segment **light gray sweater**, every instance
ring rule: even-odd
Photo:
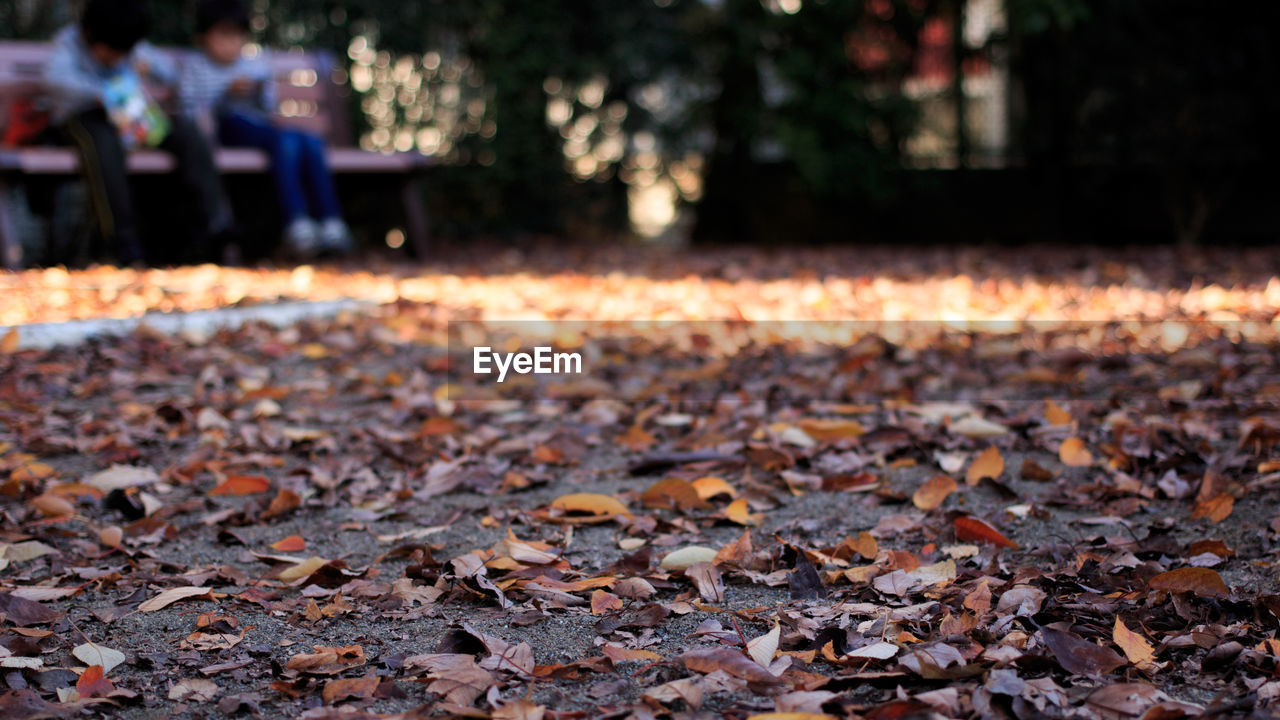
[[[104,87],[120,73],[135,72],[139,64],[147,67],[147,80],[172,87],[177,84],[178,74],[174,60],[145,41],[138,42],[126,58],[113,67],[106,67],[92,59],[78,23],[62,28],[53,38],[53,52],[44,72],[44,82],[51,101],[50,113],[52,124],[61,124],[74,115],[102,104]]]

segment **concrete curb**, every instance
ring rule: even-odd
[[[262,322],[275,327],[283,327],[305,319],[332,317],[343,311],[363,311],[377,306],[373,302],[345,299],[332,301],[296,302],[285,302],[256,306],[216,309],[183,313],[151,313],[131,318],[112,318],[81,320],[51,323],[36,323],[6,327],[0,326],[0,338],[14,328],[18,333],[18,350],[77,345],[93,337],[119,337],[129,335],[144,325],[161,333],[170,335],[185,332],[205,334],[221,329],[234,329],[250,323]]]

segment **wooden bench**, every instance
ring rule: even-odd
[[[329,142],[329,160],[335,174],[399,176],[407,245],[419,259],[426,257],[428,238],[427,216],[418,191],[423,173],[432,163],[432,158],[414,151],[390,153],[370,152],[351,147],[351,133],[342,95],[342,86],[335,80],[338,70],[331,55],[324,53],[271,53],[271,65],[278,84],[278,118],[281,123],[317,132]],[[49,146],[0,147],[0,267],[14,269],[22,266],[21,247],[15,228],[9,185],[31,177],[71,177],[77,175],[80,161],[72,149]],[[20,98],[39,98],[43,90],[41,74],[53,48],[46,42],[0,41],[0,135],[9,119],[11,103]],[[269,170],[269,158],[261,151],[243,148],[220,148],[214,153],[218,169],[226,175],[262,174]],[[131,151],[127,162],[130,173],[161,174],[173,170],[173,159],[160,150]]]

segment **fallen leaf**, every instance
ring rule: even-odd
[[[1073,419],[1070,413],[1051,399],[1047,399],[1045,407],[1045,418],[1049,425],[1055,426],[1069,425]]]
[[[620,501],[611,496],[595,493],[574,493],[558,497],[551,503],[551,507],[569,513],[579,513],[588,515],[605,516],[623,515],[630,517],[631,513],[627,509]]]
[[[689,650],[678,657],[689,670],[705,674],[721,671],[749,682],[765,684],[778,684],[782,681],[739,650],[725,648]]]
[[[270,481],[265,476],[233,475],[228,477],[209,492],[210,495],[245,495],[265,492],[270,489]]]
[[[202,587],[188,586],[168,589],[156,596],[140,604],[138,610],[144,612],[151,612],[159,610],[175,602],[185,599],[200,597],[204,599],[212,599],[212,591],[208,588]]]
[[[926,511],[935,509],[941,505],[944,501],[958,486],[955,480],[946,474],[937,474],[927,481],[916,490],[912,497],[913,504],[918,508]]]
[[[729,483],[720,477],[709,476],[698,478],[691,483],[700,498],[704,500],[709,500],[720,495],[724,495],[730,498],[736,498],[737,492]]]
[[[696,489],[687,481],[677,478],[665,478],[653,484],[641,496],[641,504],[647,508],[672,508],[684,511],[696,509],[705,509],[711,506],[700,497]]]
[[[16,353],[20,345],[20,333],[18,327],[10,327],[0,338],[0,354],[11,354]]]
[[[662,558],[660,562],[660,567],[665,570],[682,571],[696,563],[702,562],[713,563],[717,555],[717,550],[704,546],[689,546],[672,552]]]
[[[1199,596],[1223,599],[1229,597],[1230,591],[1218,573],[1214,569],[1190,567],[1176,569],[1158,574],[1149,580],[1148,587],[1154,590],[1173,592],[1190,592]]]
[[[685,575],[692,581],[702,599],[707,602],[718,603],[724,601],[724,586],[721,573],[717,567],[710,562],[696,562],[684,570]]]
[[[1073,467],[1086,467],[1092,465],[1093,457],[1081,439],[1077,437],[1070,437],[1063,441],[1059,448],[1059,459],[1065,465]]]
[[[964,541],[975,541],[986,542],[1001,547],[1016,549],[1020,546],[1005,536],[985,521],[972,516],[961,516],[953,520],[957,539]]]
[[[160,477],[156,471],[149,467],[139,467],[116,464],[107,469],[85,477],[84,482],[105,492],[113,490],[149,485],[159,481]]]
[[[590,600],[591,611],[593,615],[600,615],[612,611],[621,610],[624,606],[622,599],[616,595],[600,589],[596,589],[592,593]]]
[[[640,649],[631,649],[625,648],[612,644],[605,644],[602,649],[603,654],[614,662],[625,662],[638,661],[653,662],[660,661],[664,658],[657,653],[648,650]]]
[[[87,668],[80,676],[76,683],[76,689],[81,699],[97,697],[103,697],[114,691],[114,687],[111,682],[104,677],[104,670],[102,666],[95,665]]]
[[[746,526],[757,526],[763,523],[764,517],[762,513],[750,513],[748,506],[747,498],[739,498],[731,503],[726,508],[724,512],[726,518],[730,521],[736,524]]]
[[[1232,514],[1235,502],[1235,498],[1230,493],[1221,493],[1196,505],[1192,514],[1192,519],[1208,518],[1212,523],[1220,523]]]
[[[1130,662],[1140,666],[1152,663],[1155,659],[1153,649],[1149,642],[1138,633],[1131,630],[1117,616],[1113,631],[1113,640],[1121,649]]]
[[[290,583],[307,577],[326,565],[328,561],[322,557],[312,556],[282,571],[277,577],[283,582]]]
[[[327,704],[333,704],[339,701],[353,698],[360,699],[369,699],[377,689],[380,681],[376,675],[371,674],[361,678],[339,679],[331,680],[326,683],[321,693],[323,701]]]
[[[300,507],[302,500],[300,495],[295,491],[288,489],[280,489],[260,517],[261,520],[265,520],[285,514]]]
[[[1004,469],[1004,460],[996,445],[989,446],[973,460],[966,472],[966,482],[970,485],[976,485],[984,478],[998,479]]]
[[[170,687],[167,699],[174,700],[181,700],[196,703],[204,703],[213,701],[220,693],[220,688],[216,683],[210,680],[201,678],[188,678],[179,681]]]
[[[1046,645],[1063,668],[1069,672],[1085,676],[1098,676],[1106,674],[1125,664],[1125,659],[1110,649],[1085,640],[1071,633],[1050,628],[1041,628],[1040,632]]]
[[[772,629],[767,633],[748,641],[746,647],[747,654],[759,665],[763,668],[768,669],[779,648],[781,632],[779,623],[775,621]]]
[[[955,434],[971,438],[983,438],[1004,435],[1009,432],[1009,427],[975,416],[969,415],[948,426],[949,431]]]
[[[298,535],[292,535],[271,544],[270,547],[275,550],[281,552],[298,552],[306,549],[306,543],[305,539]]]
[[[117,650],[93,643],[84,643],[73,649],[71,654],[87,666],[101,666],[105,674],[125,661],[126,657],[123,653]]]
[[[897,655],[900,649],[896,644],[881,640],[861,647],[853,650],[847,653],[847,657],[862,658],[880,660],[887,660]]]

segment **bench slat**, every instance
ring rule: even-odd
[[[432,164],[431,158],[413,152],[388,154],[368,152],[352,148],[333,148],[328,150],[328,157],[334,173],[368,174],[403,173],[427,167]],[[0,151],[0,172],[33,175],[72,175],[78,173],[79,159],[72,150],[64,148],[24,148]],[[266,153],[255,149],[237,148],[221,148],[215,152],[215,161],[220,172],[228,174],[253,174],[265,172],[270,166]],[[174,170],[174,162],[166,152],[153,150],[143,150],[130,153],[127,167],[132,174],[161,174]]]

